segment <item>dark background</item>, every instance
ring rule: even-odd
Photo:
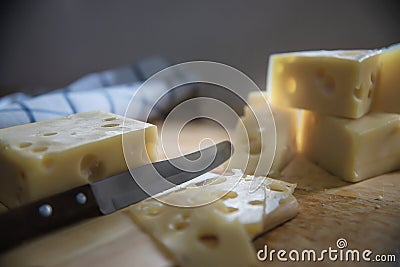
[[[0,95],[16,90],[24,90],[40,87],[51,88],[63,87],[84,74],[132,63],[143,58],[156,55],[165,57],[175,63],[193,60],[209,60],[222,62],[237,68],[251,77],[261,88],[265,88],[265,76],[268,57],[270,53],[299,50],[327,49],[378,48],[400,41],[400,12],[398,0],[354,0],[322,1],[314,0],[244,1],[231,0],[221,1],[212,0],[190,1],[160,0],[155,1],[99,0],[37,0],[35,1],[1,1],[0,8]]]

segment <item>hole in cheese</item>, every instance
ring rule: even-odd
[[[288,190],[287,189],[285,186],[279,184],[273,183],[269,185],[269,189],[272,191],[280,192],[284,192]]]
[[[373,71],[370,75],[370,85],[367,97],[368,97],[368,99],[372,98],[373,90],[375,88],[376,80],[376,75],[378,75],[374,72]]]
[[[189,225],[189,223],[185,221],[180,221],[182,222],[175,222],[170,224],[169,227],[173,230],[180,231],[186,229]]]
[[[111,117],[103,119],[103,121],[111,121],[116,120],[116,117]]]
[[[372,89],[369,89],[368,96],[368,98],[371,98],[372,94]]]
[[[21,148],[26,148],[31,146],[33,144],[30,142],[22,142],[24,143],[20,143],[19,146]]]
[[[238,208],[228,206],[227,209],[229,213],[232,213],[238,211]]]
[[[373,72],[372,72],[370,76],[371,85],[372,83],[374,85],[376,81],[376,76],[377,74]]]
[[[329,95],[328,96],[333,94],[335,90],[335,83],[334,79],[330,76],[325,76],[324,81],[324,85],[322,90],[325,95]]]
[[[159,215],[162,211],[162,204],[157,202],[155,202],[150,204],[149,204],[143,207],[143,211],[146,215],[151,216],[155,216]]]
[[[353,94],[356,100],[357,101],[361,101],[362,99],[363,92],[362,87],[360,88],[354,88],[354,90]]]
[[[263,201],[259,200],[253,200],[251,201],[250,201],[247,203],[254,206],[259,205],[263,205]]]
[[[76,135],[76,132],[71,132],[70,135]]]
[[[216,248],[219,244],[219,239],[217,235],[218,234],[212,233],[202,233],[198,235],[198,240],[204,245],[209,248]]]
[[[57,132],[47,132],[49,133],[44,133],[43,136],[52,136],[58,134]]]
[[[39,147],[34,147],[32,150],[32,152],[39,153],[39,152],[43,152],[48,150],[48,147],[44,146],[37,146]]]
[[[237,193],[233,191],[231,191],[227,192],[224,196],[222,196],[223,201],[224,200],[237,198],[238,196],[238,194]]]
[[[228,206],[223,206],[217,209],[219,210],[219,211],[226,214],[235,212],[239,210],[239,209],[234,207]]]
[[[172,223],[169,224],[169,228],[173,230],[180,231],[185,229],[189,226],[190,220],[190,215],[186,213],[182,213],[184,214],[179,214],[173,219]]]
[[[91,154],[89,154],[82,157],[80,164],[80,172],[82,177],[86,178],[90,182],[96,181],[97,180],[103,176],[104,172],[104,166],[102,162],[97,159],[97,157]]]
[[[105,124],[100,127],[115,127],[121,125],[116,123],[115,123],[111,123],[109,124]]]

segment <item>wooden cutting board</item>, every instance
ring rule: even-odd
[[[383,175],[355,184],[346,183],[322,170],[299,155],[285,168],[282,179],[298,184],[295,194],[300,206],[300,211],[297,217],[271,231],[256,238],[253,243],[257,252],[267,244],[268,249],[278,249],[292,250],[313,249],[320,251],[329,247],[336,248],[336,241],[340,238],[346,239],[349,249],[370,249],[374,253],[395,254],[400,261],[400,172]],[[89,220],[46,235],[26,243],[0,256],[0,266],[55,266],[59,267],[74,266],[155,266],[174,266],[173,261],[165,256],[149,237],[136,226],[124,210],[110,215]],[[200,122],[191,124],[182,130],[179,140],[182,152],[187,153],[198,149],[200,140],[211,138],[215,143],[227,139],[227,133],[215,124]],[[259,266],[290,266],[294,264],[275,261],[259,262]],[[324,262],[324,265],[354,265],[354,263],[338,262]],[[166,136],[163,145],[174,144],[174,138]],[[319,261],[315,266],[322,266]],[[313,262],[306,264],[312,266]],[[364,266],[365,262],[358,265]]]

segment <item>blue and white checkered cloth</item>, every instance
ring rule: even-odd
[[[134,93],[144,81],[154,74],[170,65],[167,61],[161,58],[150,58],[139,62],[135,65],[91,74],[85,76],[74,82],[65,88],[60,89],[41,95],[34,97],[21,93],[16,93],[0,98],[0,128],[2,128],[44,120],[57,118],[75,113],[83,112],[91,110],[100,110],[117,114],[124,115],[130,100]],[[174,94],[165,101],[160,102],[154,112],[151,113],[150,119],[162,119],[168,109],[193,94],[193,90],[186,91],[185,94]],[[157,100],[152,98],[153,94],[149,92],[142,101],[141,105],[152,104]],[[161,83],[151,90],[166,91],[169,89],[167,83]],[[146,120],[143,113],[129,114],[138,120]]]

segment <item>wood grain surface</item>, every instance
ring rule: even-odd
[[[260,261],[258,266],[297,266],[301,265],[316,266],[399,266],[400,258],[400,172],[387,174],[354,184],[344,182],[321,169],[301,156],[296,156],[282,172],[282,179],[297,184],[295,194],[300,206],[300,212],[294,219],[253,240],[256,252],[267,245],[269,249],[289,251],[293,250],[313,249],[320,251],[329,247],[336,249],[336,241],[340,238],[346,239],[349,249],[370,250],[375,254],[396,254],[397,263],[377,263],[331,262],[327,261],[314,263],[296,262]],[[173,262],[133,222],[123,209],[113,214],[86,221],[46,235],[26,243],[0,256],[0,266],[55,266],[59,267],[74,266],[174,266]],[[215,143],[227,139],[227,132],[213,123],[198,122],[192,123],[182,130],[179,140],[183,154],[198,149],[200,141],[210,137]],[[175,137],[164,138],[164,146],[173,145],[174,138]],[[163,154],[161,146],[159,153]]]

